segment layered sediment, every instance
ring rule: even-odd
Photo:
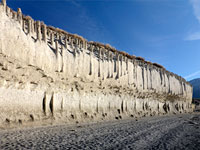
[[[168,71],[162,66],[156,63],[147,62],[142,57],[131,56],[127,53],[118,51],[110,46],[95,42],[89,42],[80,36],[71,34],[60,29],[45,25],[45,23],[40,21],[35,21],[29,16],[23,15],[21,9],[16,12],[6,5],[6,1],[0,4],[0,66],[1,70],[0,75],[0,124],[15,122],[19,122],[50,119],[64,119],[69,121],[76,120],[87,120],[118,119],[129,116],[141,116],[171,113],[179,113],[191,111],[192,93],[192,86],[181,77]]]

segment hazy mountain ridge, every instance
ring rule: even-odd
[[[196,78],[198,79],[194,79],[190,81],[189,81],[193,87],[193,98],[200,98],[200,78]]]

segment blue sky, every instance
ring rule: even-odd
[[[52,25],[60,28],[72,33],[75,33],[81,35],[89,41],[96,41],[104,43],[108,43],[117,49],[125,51],[132,55],[144,57],[148,61],[160,63],[162,65],[168,70],[182,76],[188,80],[200,77],[200,0],[7,0],[8,5],[16,11],[18,7],[22,8],[23,13],[31,16],[36,20],[42,20],[48,25]]]

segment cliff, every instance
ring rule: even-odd
[[[181,77],[170,72],[160,65],[156,63],[147,62],[143,58],[139,57],[131,56],[127,53],[118,51],[110,46],[95,42],[89,42],[80,36],[71,34],[60,29],[45,25],[45,23],[40,21],[35,21],[29,16],[23,15],[20,9],[16,12],[8,7],[5,0],[0,5],[0,67],[2,71],[0,73],[1,77],[0,82],[0,124],[5,124],[15,122],[21,123],[29,121],[50,119],[59,120],[65,120],[69,122],[87,120],[102,120],[119,119],[125,117],[133,117],[171,113],[187,112],[191,111],[192,94],[192,86]]]

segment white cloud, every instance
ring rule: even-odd
[[[196,32],[194,33],[193,33],[187,36],[187,37],[184,39],[189,41],[196,40],[200,40],[200,32]]]
[[[199,23],[200,23],[200,0],[190,0],[190,2],[193,8],[194,14]],[[184,39],[190,41],[196,40],[200,40],[200,31],[196,31],[198,32],[191,33]]]
[[[184,77],[186,80],[191,79],[191,78],[196,76],[199,75],[200,75],[200,70],[198,71],[193,73],[189,75]]]
[[[200,0],[190,0],[191,3],[193,7],[195,17],[196,17],[200,24]]]

